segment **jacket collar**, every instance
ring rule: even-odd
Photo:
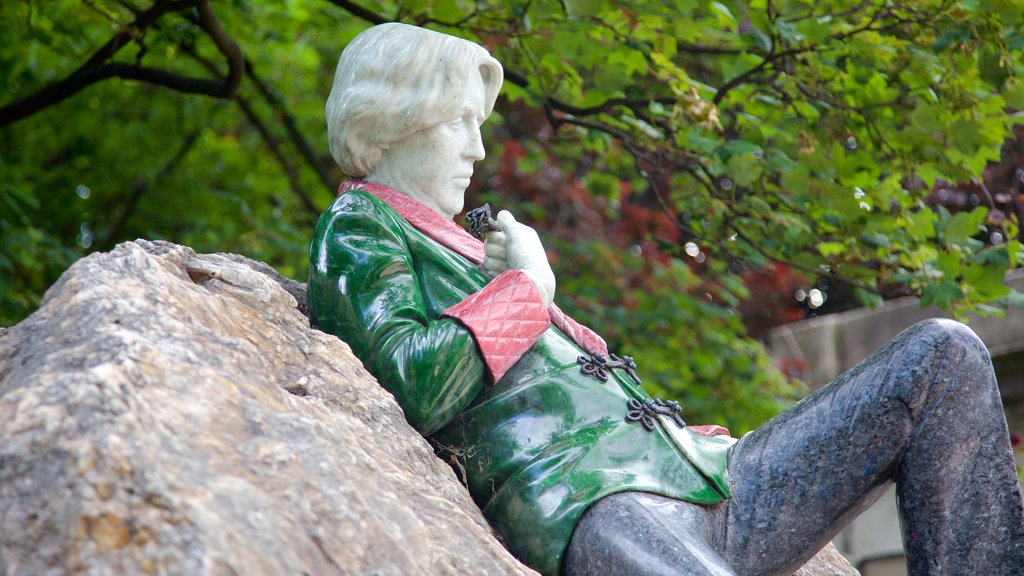
[[[439,243],[461,255],[476,264],[481,264],[484,259],[483,243],[471,235],[453,221],[446,218],[417,201],[404,194],[382,184],[358,180],[350,180],[343,183],[338,190],[340,195],[352,190],[361,190],[372,194],[387,204],[418,230]]]
[[[414,227],[435,241],[461,255],[476,264],[481,264],[484,259],[483,243],[471,235],[453,221],[444,217],[404,194],[381,184],[357,180],[348,180],[339,187],[339,195],[354,190],[361,190],[372,194],[387,204]],[[550,319],[559,329],[585,351],[590,354],[608,355],[608,348],[605,342],[597,333],[577,322],[560,310],[557,305],[553,304],[549,307]]]

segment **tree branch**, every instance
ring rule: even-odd
[[[595,106],[584,108],[579,108],[552,98],[545,99],[554,109],[576,116],[588,116],[603,113],[616,106],[623,106],[632,110],[646,106],[653,102],[668,105],[675,104],[678,99],[671,97],[660,97],[662,98],[642,99],[620,98],[613,98]]]
[[[373,24],[377,25],[393,21],[346,0],[326,0],[329,2],[344,9],[353,15]]]
[[[273,110],[285,127],[291,141],[310,167],[314,170],[325,187],[333,192],[334,186],[327,170],[297,126],[296,119],[270,88],[256,73],[251,62],[246,60],[246,74],[262,97]]]
[[[936,17],[941,11],[922,15],[921,21],[913,21],[895,14],[887,6],[881,5],[870,17],[866,23],[848,31],[829,35],[830,39],[842,42],[866,31],[876,31],[886,29],[899,24],[910,21],[920,25],[927,25],[928,19]],[[778,60],[802,53],[818,51],[821,45],[805,45],[795,47],[779,52],[771,52],[765,56],[762,62],[732,79],[720,88],[713,101],[717,106],[730,90],[744,83],[751,82],[753,77]],[[882,18],[891,16],[898,21],[894,24],[873,28]]]
[[[246,98],[240,96],[234,99],[249,121],[257,130],[280,165],[294,193],[300,200],[305,209],[314,215],[319,215],[320,211],[310,197],[304,190],[295,167],[287,158],[281,150],[278,139],[274,136],[263,122],[257,116]]]
[[[779,52],[773,52],[766,55],[761,63],[735,77],[720,88],[719,88],[712,102],[717,105],[722,101],[727,93],[732,89],[744,83],[749,82],[751,78],[778,60],[790,56],[814,50],[814,46],[805,46],[786,50]]]
[[[766,259],[821,277],[844,283],[869,292],[881,295],[887,295],[885,291],[877,287],[866,284],[845,276],[810,266],[791,261],[772,255],[751,240],[742,231],[739,227],[734,224],[729,225],[738,238],[742,240]]]
[[[738,48],[710,46],[680,43],[676,48],[678,52],[697,54],[730,55],[735,55],[743,53],[746,50]]]
[[[234,40],[225,33],[211,8],[209,0],[200,0],[198,6],[199,17],[198,22],[200,28],[206,31],[218,49],[226,58],[229,68],[228,73],[223,83],[223,98],[231,98],[235,93],[240,83],[245,67],[245,61],[242,51]]]
[[[106,62],[128,43],[136,39],[151,25],[158,19],[167,13],[181,11],[195,6],[199,0],[180,0],[168,2],[157,2],[149,9],[140,13],[132,24],[116,34],[103,46],[94,52],[90,58],[78,68],[74,74]]]
[[[93,83],[114,77],[145,82],[170,88],[181,92],[201,94],[221,98],[229,98],[233,96],[240,82],[244,67],[244,59],[238,45],[225,33],[209,5],[209,0],[189,0],[180,2],[159,2],[138,17],[131,27],[118,33],[74,72],[64,79],[44,88],[33,94],[0,109],[0,128],[68,99]],[[197,6],[199,13],[198,24],[211,38],[228,62],[229,70],[224,80],[190,77],[159,69],[117,62],[104,63],[111,58],[127,43],[151,25],[161,16],[169,12]]]
[[[506,69],[504,72],[504,77],[505,81],[509,82],[523,88],[526,88],[528,84],[528,81],[525,76],[522,75],[515,71]]]
[[[277,161],[286,177],[293,192],[299,199],[301,204],[312,214],[316,215],[320,212],[311,198],[305,191],[301,183],[297,170],[281,149],[279,141],[255,112],[247,99],[241,96],[236,96],[235,101],[252,126],[256,129]],[[192,47],[179,43],[184,53],[198,62],[214,74],[218,74],[215,64],[196,52]],[[333,188],[328,184],[327,189]],[[313,169],[318,172],[314,164]]]

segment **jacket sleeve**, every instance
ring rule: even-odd
[[[535,342],[551,323],[551,317],[535,284],[524,272],[517,270],[507,270],[495,278],[482,289],[447,309],[442,315],[458,319],[473,335],[480,353],[494,382],[499,381],[502,377]]]
[[[452,318],[431,318],[414,271],[414,263],[404,235],[393,214],[381,205],[358,193],[346,193],[320,218],[310,249],[310,269],[308,293],[311,316],[320,328],[345,340],[379,382],[395,396],[410,423],[426,436],[446,425],[478,395],[488,377],[488,366],[472,332],[461,322]],[[487,291],[487,286],[466,301]]]

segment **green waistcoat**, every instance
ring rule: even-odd
[[[586,353],[552,325],[497,383],[489,385],[485,365],[469,331],[456,320],[441,316],[444,311],[482,288],[489,280],[473,263],[420,232],[383,201],[368,192],[357,190],[341,195],[320,218],[310,248],[309,309],[318,327],[345,340],[371,373],[395,396],[410,423],[449,456],[453,456],[473,498],[512,550],[524,563],[545,574],[558,574],[562,555],[581,514],[601,497],[621,491],[646,491],[695,503],[712,504],[728,496],[726,457],[734,438],[701,436],[660,415],[652,432],[625,418],[629,399],[648,400],[649,396],[618,369],[604,382],[581,373],[577,358]]]

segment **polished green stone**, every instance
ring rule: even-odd
[[[482,288],[489,280],[474,264],[414,228],[392,208],[368,192],[356,190],[343,195],[320,217],[310,249],[309,307],[316,326],[345,340],[371,373],[395,396],[411,424],[427,437],[464,478],[473,497],[516,555],[542,573],[557,574],[561,557],[579,517],[593,502],[611,493],[629,490],[651,492],[698,503],[717,503],[727,496],[726,457],[734,438],[701,436],[660,416],[653,432],[625,419],[629,398],[646,399],[650,396],[617,369],[606,383],[581,373],[577,358],[585,352],[552,325],[498,383],[492,385],[471,333],[456,320],[440,317],[445,310]]]

